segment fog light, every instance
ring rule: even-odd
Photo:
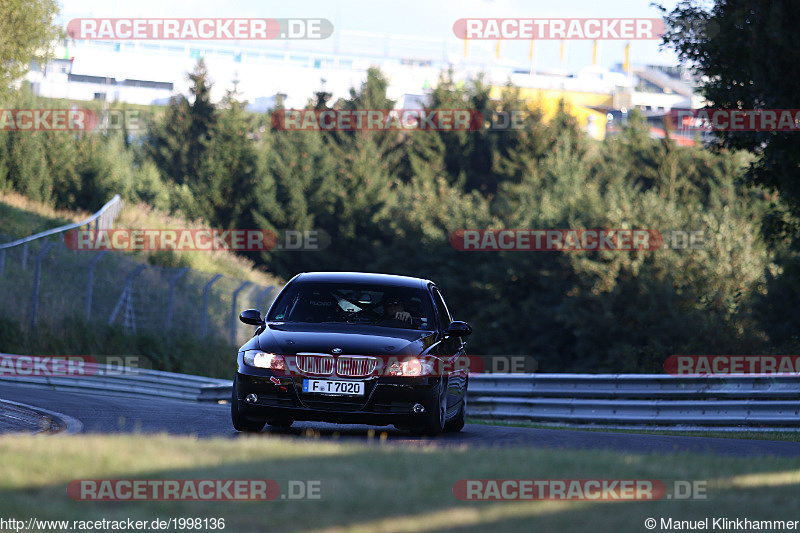
[[[414,413],[418,414],[420,413],[424,413],[425,411],[425,407],[421,404],[415,404],[412,409]]]
[[[257,395],[252,393],[246,396],[245,401],[248,403],[256,403],[257,401]]]

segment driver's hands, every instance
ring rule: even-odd
[[[395,314],[395,318],[399,320],[411,322],[412,318],[410,313],[405,311],[403,312],[396,312]]]

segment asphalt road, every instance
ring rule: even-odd
[[[412,445],[505,446],[600,449],[644,453],[655,453],[688,451],[737,456],[800,456],[800,442],[788,442],[585,431],[510,427],[468,424],[459,434],[447,434],[437,438],[411,436],[392,427],[375,427],[360,425],[343,425],[307,422],[297,422],[290,429],[267,429],[262,432],[263,437],[305,438],[310,429],[324,438],[349,439],[366,442],[386,431],[389,443],[401,445]],[[236,438],[239,434],[231,425],[228,405],[114,395],[99,396],[58,391],[0,382],[0,399],[7,400],[62,414],[81,422],[70,426],[84,433],[154,433],[165,432],[170,434]]]

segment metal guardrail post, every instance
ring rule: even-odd
[[[128,298],[132,298],[132,283],[136,276],[138,276],[148,265],[144,264],[140,264],[134,271],[130,273],[126,279],[125,285],[122,293],[109,319],[108,324],[111,325],[114,321],[120,309],[126,300]]]
[[[107,250],[99,253],[98,255],[91,259],[88,265],[85,311],[86,321],[90,320],[93,295],[93,285],[94,267],[103,257],[103,256],[109,252]]]
[[[22,258],[21,267],[23,271],[26,270],[27,262],[28,248],[28,244],[27,242],[23,244],[22,253]]]
[[[232,311],[231,322],[230,339],[230,343],[236,345],[236,331],[238,315],[237,310],[237,301],[238,295],[241,291],[253,283],[249,281],[245,281],[233,292],[232,299]]]
[[[171,328],[173,315],[174,297],[175,288],[177,281],[189,271],[189,267],[184,267],[170,279],[169,286],[169,292],[168,301],[165,324],[167,331]]]
[[[201,338],[205,338],[207,336],[208,328],[208,303],[209,293],[212,286],[216,281],[223,276],[220,274],[216,274],[210,281],[205,284],[203,291],[203,309],[201,325]]]
[[[0,276],[4,275],[5,261],[6,255],[6,251],[7,250],[4,249],[0,250]]]
[[[54,245],[53,243],[45,243],[41,250],[37,255],[35,260],[35,264],[33,284],[31,310],[30,325],[32,331],[34,329],[37,317],[38,309],[39,287],[41,267],[41,263],[45,255]]]

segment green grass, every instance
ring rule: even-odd
[[[249,258],[226,251],[172,251],[138,252],[127,254],[142,262],[170,267],[189,267],[198,271],[219,274],[264,285],[280,285],[283,281],[271,274],[255,267],[255,263]],[[192,222],[158,210],[146,204],[126,204],[115,223],[115,228],[134,229],[206,229],[210,227],[206,222]]]
[[[472,448],[425,445],[401,447],[375,440],[374,444],[348,443],[261,435],[247,438],[198,440],[190,437],[146,436],[77,436],[65,437],[4,436],[0,440],[4,469],[0,482],[0,517],[79,520],[166,519],[177,517],[225,518],[225,531],[353,531],[358,532],[475,531],[642,532],[646,517],[691,520],[717,517],[761,519],[800,519],[796,504],[800,480],[800,458],[735,458],[696,454],[642,454],[521,448]],[[285,494],[290,480],[320,481],[321,499],[301,501],[277,500],[264,502],[87,502],[70,500],[64,489],[74,479],[273,479]],[[455,498],[452,485],[460,479],[651,479],[664,481],[670,493],[675,480],[705,482],[706,499],[614,502],[576,501],[466,502]]]
[[[264,285],[280,285],[282,280],[267,272],[256,268],[253,261],[245,257],[223,250],[207,252],[203,251],[185,252],[166,251],[144,252],[122,252],[117,254],[133,259],[139,262],[168,267],[189,267],[198,271],[223,275]],[[0,193],[0,233],[8,240],[29,236],[52,228],[87,219],[92,214],[86,212],[57,210],[13,192]],[[153,208],[145,204],[136,204],[126,203],[115,223],[114,227],[124,229],[201,229],[209,227],[207,223],[189,221]]]
[[[225,277],[218,280],[209,293],[208,310],[208,343],[199,339],[203,317],[203,288],[213,274],[189,270],[176,284],[172,323],[166,328],[166,317],[170,280],[177,270],[152,268],[139,273],[133,285],[133,298],[136,321],[136,332],[124,329],[124,307],[112,324],[107,323],[120,299],[126,278],[139,264],[123,254],[109,253],[95,266],[92,295],[91,320],[85,320],[85,311],[88,263],[94,254],[52,248],[42,263],[37,322],[33,329],[30,325],[32,303],[34,260],[42,244],[32,244],[28,253],[27,269],[22,268],[22,251],[16,247],[7,253],[4,272],[0,280],[0,300],[7,303],[0,308],[0,317],[4,317],[4,350],[8,353],[73,355],[111,354],[116,355],[137,355],[164,354],[177,345],[193,343],[182,341],[194,339],[194,352],[176,351],[167,357],[154,357],[155,369],[178,371],[170,361],[195,361],[192,373],[208,373],[209,369],[216,366],[214,349],[222,343],[229,347],[226,357],[250,336],[254,328],[237,322],[235,342],[229,340],[232,316],[232,293],[243,281]],[[258,287],[239,296],[236,309],[261,306],[263,301],[254,301],[262,291]],[[23,348],[13,353],[9,343]],[[117,349],[127,350],[120,354]]]
[[[77,318],[67,318],[49,324],[44,332],[31,331],[20,326],[17,320],[0,316],[0,351],[4,353],[39,355],[79,355],[92,356],[99,363],[104,364],[107,356],[135,356],[130,365],[140,368],[160,370],[227,379],[233,376],[237,347],[218,337],[200,339],[190,335],[167,335],[151,332],[127,333],[120,327],[87,322]],[[112,359],[118,365],[120,359]]]
[[[632,428],[609,428],[586,426],[547,424],[533,422],[497,421],[470,418],[467,423],[543,429],[557,429],[581,431],[609,432],[643,434],[689,436],[757,440],[800,442],[800,431],[771,431],[767,430],[759,431],[726,431],[716,430],[678,429],[666,427],[662,429]]]
[[[186,252],[180,256],[172,252],[145,254],[114,252],[106,253],[95,266],[92,290],[91,320],[85,320],[85,311],[89,262],[99,254],[91,252],[72,251],[58,245],[49,250],[42,261],[36,327],[30,326],[35,258],[44,244],[40,239],[28,245],[27,261],[24,269],[22,246],[6,250],[0,285],[0,352],[42,355],[143,355],[155,369],[230,378],[231,362],[237,347],[252,336],[253,327],[235,322],[235,342],[230,341],[232,318],[232,294],[245,280],[256,283],[238,295],[237,310],[267,305],[270,300],[262,294],[263,288],[280,284],[278,279],[254,269],[251,262],[227,252]],[[0,229],[8,239],[28,235],[88,217],[85,213],[60,212],[12,193],[0,194]],[[189,223],[138,204],[124,207],[117,227],[173,228],[194,227]],[[120,298],[126,277],[143,262],[154,266],[138,274],[133,285],[133,298],[137,332],[127,331],[122,327],[124,311],[119,313],[114,324],[107,324]],[[199,338],[203,321],[203,289],[216,272],[223,275],[208,292],[208,340]],[[170,280],[177,274],[179,265],[193,268],[176,281],[171,326],[166,326]]]
[[[2,242],[31,235],[86,218],[88,214],[60,211],[48,207],[42,204],[31,201],[15,192],[0,193],[0,233],[4,238]]]

